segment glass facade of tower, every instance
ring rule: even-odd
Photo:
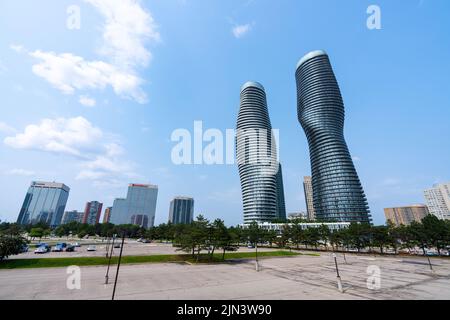
[[[317,219],[351,222],[371,222],[368,205],[363,189],[356,171],[345,140],[343,131],[344,123],[344,106],[339,87],[328,56],[324,51],[314,51],[302,58],[298,64],[296,72],[298,103],[298,118],[305,132],[309,145],[311,162],[314,208]]]
[[[154,185],[140,184],[129,184],[127,196],[125,199],[116,199],[114,202],[111,214],[110,222],[117,225],[133,223],[133,216],[145,215],[148,219],[148,227],[153,227],[155,219],[156,207],[158,191],[158,187]]]
[[[189,224],[193,222],[194,216],[194,199],[185,197],[177,197],[171,201],[170,205],[169,214],[169,222],[173,224]]]
[[[241,183],[243,203],[244,223],[259,222],[269,222],[279,218],[285,219],[286,215],[281,167],[278,161],[276,145],[269,117],[265,91],[261,84],[254,82],[248,82],[241,88],[240,107],[237,123],[236,152],[239,172]]]
[[[63,184],[51,182],[32,182],[25,197],[24,201],[17,220],[17,223],[22,225],[31,224],[35,224],[40,222],[45,223],[53,227],[60,225],[65,209],[69,194],[70,188]]]

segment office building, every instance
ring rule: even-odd
[[[385,216],[387,221],[391,221],[395,226],[406,225],[404,226],[410,225],[413,221],[420,222],[430,213],[426,205],[418,205],[414,205],[401,207],[387,208],[384,209]]]
[[[107,207],[104,212],[103,221],[104,224],[110,223],[111,214],[112,210],[112,207]]]
[[[269,222],[275,219],[286,219],[285,203],[281,165],[278,161],[277,148],[269,116],[264,86],[256,82],[248,82],[241,87],[240,102],[240,108],[237,123],[236,150],[239,174],[241,182],[243,205],[244,223],[259,222]]]
[[[193,222],[194,218],[194,199],[187,197],[176,197],[170,202],[169,217],[169,223],[176,224],[189,224]]]
[[[87,202],[86,205],[85,209],[82,223],[92,225],[98,224],[99,223],[103,204],[97,201],[90,201],[92,202]]]
[[[66,211],[63,216],[61,224],[63,225],[66,224],[73,222],[76,222],[81,223],[84,215],[84,212],[80,212],[76,210],[72,210],[74,211]]]
[[[297,220],[309,220],[308,215],[306,212],[296,212],[288,214],[288,218],[287,219],[288,221]]]
[[[40,222],[45,223],[53,227],[60,225],[65,209],[69,194],[70,188],[62,183],[50,182],[32,182],[29,188],[18,216],[17,223],[22,225],[31,224],[35,224]]]
[[[145,184],[130,184],[128,188],[127,198],[120,198],[115,200],[112,208],[110,222],[116,225],[129,224],[133,215],[142,215],[147,216],[148,222],[148,227],[150,228],[154,226],[158,190],[158,186]]]
[[[132,225],[136,225],[144,228],[148,228],[148,215],[133,215],[130,222]]]
[[[437,184],[433,186],[433,188],[428,189],[424,191],[425,200],[429,210],[431,214],[435,215],[440,219],[446,220],[450,220],[450,183],[443,184]]]
[[[328,56],[324,51],[314,51],[303,57],[297,65],[296,74],[298,102],[298,119],[305,132],[309,146],[312,174],[313,202],[316,219],[320,220],[354,222],[364,222],[371,223],[371,219],[368,204],[344,137],[343,129],[344,125],[344,106],[339,87]]]
[[[303,184],[305,199],[306,206],[308,219],[312,221],[316,220],[316,216],[315,213],[313,200],[314,200],[313,196],[313,192],[312,179],[310,176],[305,176],[304,179]]]

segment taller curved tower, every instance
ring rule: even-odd
[[[345,111],[339,87],[328,56],[324,51],[313,51],[304,56],[297,65],[296,73],[298,104],[298,118],[305,132],[309,144],[312,174],[313,196],[313,203],[317,219],[351,222],[366,222],[371,223],[370,213],[366,197],[356,171],[343,134]]]
[[[244,218],[244,223],[259,222],[269,222],[275,219],[286,219],[285,205],[281,165],[278,161],[276,146],[269,117],[265,91],[263,86],[256,82],[248,82],[241,87],[240,102],[240,108],[237,123],[236,152],[242,191]]]

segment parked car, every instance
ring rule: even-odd
[[[89,247],[88,245],[87,251],[91,251],[89,252],[93,251],[96,251],[96,246],[94,245],[90,245]]]
[[[24,245],[21,250],[21,253],[25,253],[29,251],[29,249],[28,245]]]
[[[141,242],[144,243],[151,243],[151,240],[145,239]]]
[[[62,248],[66,248],[67,247],[67,243],[57,243],[58,246],[59,244]]]
[[[437,251],[433,250],[426,250],[426,255],[429,256],[437,256],[439,255]]]
[[[139,242],[143,242],[145,240],[142,238],[140,238],[136,241]]]
[[[75,246],[71,245],[68,245],[65,249],[66,252],[74,252],[75,250]]]
[[[121,248],[121,244],[120,243],[116,243],[114,246],[114,248]]]
[[[449,251],[445,250],[440,250],[440,255],[443,256],[450,256],[450,255]]]
[[[37,245],[38,250],[40,248],[44,248],[42,249],[46,251],[44,252],[49,252],[51,251],[51,247],[46,243],[41,243]]]
[[[81,247],[80,243],[76,242],[77,243],[73,243],[72,246],[77,247]]]
[[[58,244],[52,248],[52,252],[61,252],[65,249],[61,246],[63,245]]]
[[[41,246],[37,248],[34,252],[36,254],[44,254],[48,252],[47,248],[43,246]]]

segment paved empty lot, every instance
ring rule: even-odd
[[[342,255],[337,256],[345,292],[340,294],[337,289],[334,261],[329,253],[322,253],[320,257],[307,256],[261,259],[261,272],[255,272],[253,261],[245,261],[216,265],[161,264],[125,265],[121,267],[116,299],[217,299],[221,300],[244,299],[423,299],[450,299],[450,260],[433,259],[435,273],[430,272],[426,258],[416,257],[406,258],[347,255],[347,264],[343,260]],[[81,290],[69,290],[66,285],[67,277],[66,268],[0,270],[0,299],[110,299],[113,287],[103,284],[106,267],[81,267]],[[367,285],[367,270],[368,266],[378,266],[381,271],[381,288],[377,290],[368,290]],[[112,268],[111,279],[115,278],[115,268]]]
[[[96,251],[88,252],[87,249],[90,246],[82,243],[82,247],[76,248],[76,252],[51,252],[44,254],[35,254],[34,252],[35,248],[30,248],[29,252],[9,257],[12,259],[22,259],[45,258],[76,257],[103,257],[106,255],[107,243],[99,241],[96,245]],[[128,241],[124,244],[123,255],[130,256],[168,255],[175,254],[186,254],[182,251],[179,251],[170,244],[158,243],[148,243],[150,244],[141,243],[131,240],[126,240]],[[241,247],[238,252],[253,252],[255,249],[249,249],[245,247]],[[272,249],[260,248],[259,251],[277,251],[277,248]],[[114,248],[114,255],[118,255],[121,250],[117,248]]]

